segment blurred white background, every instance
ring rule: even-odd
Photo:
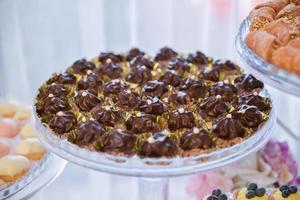
[[[181,52],[188,52],[200,50],[207,54],[216,58],[227,58],[241,64],[236,54],[234,42],[239,25],[247,15],[252,6],[261,1],[247,0],[50,0],[0,0],[0,97],[15,99],[30,104],[39,85],[54,72],[63,70],[77,59],[83,57],[90,58],[97,55],[100,51],[110,50],[124,52],[134,45],[153,54],[161,47],[167,45]],[[113,176],[84,169],[69,163],[62,175],[50,186],[36,195],[32,200],[45,199],[65,200],[98,199],[126,200],[137,199],[136,179],[132,178]],[[298,132],[300,122],[299,105],[300,100],[295,97],[282,93],[274,89],[269,89],[276,102],[279,118],[286,123],[288,127]],[[186,177],[171,179],[170,198],[176,200],[188,199],[185,189]],[[294,152],[299,156],[300,148],[279,128],[273,137],[289,139]]]

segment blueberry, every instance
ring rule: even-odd
[[[212,198],[212,200],[219,200],[219,198],[218,197],[213,195]]]
[[[286,185],[282,185],[279,189],[282,193],[284,190],[288,190],[290,188]]]
[[[251,190],[249,190],[246,195],[246,198],[249,199],[256,197],[255,196],[255,191]]]
[[[219,196],[219,200],[227,200],[228,198],[226,194],[222,194]]]
[[[279,182],[275,182],[274,184],[273,182],[273,186],[276,188],[279,188],[280,186]]]
[[[256,196],[260,197],[264,196],[266,192],[265,188],[259,188],[255,190],[255,192]]]
[[[257,184],[253,183],[250,183],[247,187],[248,192],[250,190],[251,190],[255,191],[257,188],[258,187]]]
[[[206,199],[209,200],[213,200],[213,196],[210,196]]]
[[[222,193],[220,189],[216,189],[214,190],[213,190],[212,194],[216,196],[218,196]]]
[[[282,197],[287,198],[289,198],[287,197],[291,194],[290,193],[288,189],[287,190],[283,190],[282,193]]]
[[[289,191],[292,195],[293,194],[297,193],[297,189],[298,190],[296,186],[290,186]]]

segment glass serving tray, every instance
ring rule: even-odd
[[[19,180],[14,183],[8,185],[7,187],[0,189],[0,199],[3,199],[8,197],[12,195],[25,187],[38,177],[45,169],[51,156],[47,153],[42,160],[41,160],[33,166],[33,168],[29,170],[27,174],[25,175]]]
[[[183,175],[211,170],[231,163],[259,150],[268,140],[273,130],[275,123],[275,115],[274,106],[273,103],[269,118],[257,132],[240,143],[227,148],[223,148],[210,153],[195,155],[197,156],[166,158],[141,158],[137,156],[128,157],[118,156],[114,156],[106,153],[90,151],[73,144],[64,139],[62,139],[52,132],[52,130],[42,123],[34,109],[34,123],[36,127],[38,137],[50,151],[69,161],[85,167],[100,171],[123,175],[143,177],[167,177]],[[270,96],[266,90],[261,91],[261,96],[266,96],[270,98]]]
[[[281,90],[288,93],[298,96],[300,96],[300,76],[290,73],[283,69],[275,65],[268,62],[253,52],[247,45],[244,40],[249,31],[249,27],[250,23],[248,19],[245,19],[240,26],[239,31],[236,37],[236,48],[238,53],[241,58],[247,69],[251,73],[258,78],[262,80],[268,84]]]

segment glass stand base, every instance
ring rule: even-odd
[[[140,177],[138,180],[139,193],[138,194],[138,199],[149,200],[167,200],[168,198],[168,188],[169,178],[144,178]]]

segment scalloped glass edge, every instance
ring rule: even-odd
[[[24,188],[28,185],[33,181],[37,179],[41,173],[45,170],[49,161],[52,157],[52,155],[48,153],[47,153],[42,160],[41,159],[37,165],[38,166],[34,166],[33,169],[29,170],[29,172],[19,180],[17,182],[13,183],[2,189],[0,189],[0,199],[10,198],[8,197],[10,197]]]
[[[264,81],[272,86],[277,88],[288,93],[298,96],[300,96],[300,76],[290,73],[283,69],[275,65],[268,62],[259,56],[250,49],[247,45],[244,40],[249,30],[250,23],[248,19],[245,19],[240,26],[239,31],[236,37],[236,48],[238,53],[246,67],[250,72],[258,78]]]
[[[37,132],[37,136],[48,150],[69,161],[85,167],[100,171],[122,175],[148,177],[165,177],[183,175],[199,172],[203,172],[229,164],[259,150],[268,140],[273,131],[276,119],[273,101],[271,103],[272,109],[270,113],[269,118],[262,126],[259,130],[250,137],[239,143],[229,147],[218,150],[205,154],[201,154],[188,157],[158,158],[141,158],[135,155],[131,157],[115,156],[107,153],[91,151],[80,147],[60,138],[41,122],[34,108],[34,122]],[[270,95],[265,88],[260,94],[271,99]]]

